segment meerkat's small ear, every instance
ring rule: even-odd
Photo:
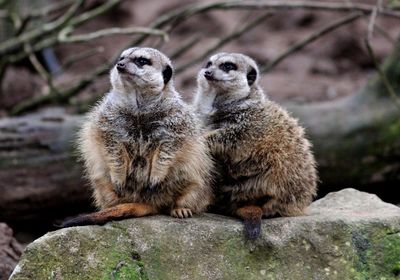
[[[251,86],[255,81],[257,77],[257,71],[252,67],[251,67],[249,72],[247,73],[247,77],[248,85]]]
[[[167,65],[163,71],[162,73],[164,82],[164,84],[167,84],[171,78],[172,76],[173,71],[172,70],[171,66]]]

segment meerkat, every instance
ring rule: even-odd
[[[185,218],[204,211],[212,199],[212,191],[210,185],[210,172],[213,163],[207,152],[207,145],[200,129],[200,122],[191,106],[184,103],[174,87],[172,78],[173,72],[170,60],[159,51],[151,48],[134,48],[124,50],[110,74],[112,89],[89,113],[79,134],[79,150],[83,158],[87,176],[92,186],[95,204],[100,211],[91,214],[81,215],[64,222],[61,227],[90,224],[103,224],[108,221],[129,217],[137,217],[162,213],[167,213],[174,217]]]
[[[247,56],[235,53],[220,53],[211,57],[203,69],[198,74],[198,89],[194,104],[204,123],[207,142],[212,156],[216,162],[215,189],[216,196],[214,210],[218,212],[237,216],[244,221],[246,236],[252,239],[257,238],[261,232],[261,217],[286,216],[295,216],[305,214],[305,209],[312,201],[316,194],[317,182],[316,164],[311,150],[311,144],[305,137],[304,129],[299,125],[297,120],[290,116],[287,111],[277,104],[267,99],[258,83],[259,70],[254,60]]]

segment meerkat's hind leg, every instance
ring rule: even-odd
[[[246,235],[249,239],[254,239],[258,238],[261,233],[261,221],[263,213],[261,207],[254,205],[247,205],[249,206],[244,206],[237,209],[235,214],[242,219],[244,223],[244,227]]]
[[[278,212],[277,213],[278,201],[276,198],[270,198],[268,201],[261,206],[263,213],[264,216],[267,217],[273,217],[277,216]]]
[[[271,198],[269,201],[262,205],[263,215],[266,217],[272,218],[277,217],[287,217],[300,216],[305,214],[305,208],[307,207],[304,207],[293,202],[292,203],[288,203],[282,202],[275,198]]]
[[[80,215],[71,219],[65,221],[59,226],[64,228],[67,227],[87,225],[101,225],[113,220],[120,220],[125,218],[134,217],[140,217],[158,213],[157,211],[152,205],[144,203],[123,203],[125,204],[120,204],[113,207],[107,208],[97,212],[93,213]]]

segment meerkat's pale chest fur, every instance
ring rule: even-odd
[[[211,153],[216,162],[216,175],[214,188],[217,196],[214,207],[217,211],[241,217],[244,221],[247,233],[250,238],[256,238],[260,232],[261,216],[291,216],[303,214],[305,209],[311,202],[316,193],[317,177],[315,160],[310,149],[310,143],[305,137],[303,128],[279,105],[265,98],[263,92],[258,84],[258,69],[256,63],[250,58],[241,54],[220,53],[211,57],[205,68],[201,70],[198,76],[198,91],[195,101],[198,113],[202,116],[206,131],[206,136]]]
[[[210,172],[212,162],[207,152],[205,141],[200,131],[200,122],[190,107],[182,102],[173,85],[171,62],[158,50],[147,48],[132,48],[123,52],[119,61],[111,72],[112,89],[89,114],[80,133],[79,146],[93,190],[96,206],[102,211],[92,214],[80,216],[64,224],[66,226],[88,223],[102,223],[108,220],[130,216],[141,216],[165,212],[173,216],[183,218],[205,210],[211,201]]]

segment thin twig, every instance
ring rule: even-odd
[[[173,60],[177,59],[187,52],[190,49],[196,44],[199,42],[200,36],[201,35],[197,34],[193,36],[188,40],[182,44],[182,46],[178,48],[172,53],[170,55],[171,60]]]
[[[375,24],[377,16],[378,11],[378,7],[375,7],[373,11],[370,16],[370,19],[368,25],[368,31],[367,36],[369,41],[372,40],[373,34],[375,28]]]
[[[374,26],[374,27],[378,33],[382,35],[385,38],[391,43],[394,45],[395,45],[397,41],[385,30],[378,25],[377,25],[375,21]],[[382,9],[382,5],[381,0],[378,0],[377,5],[380,8],[378,9]],[[349,0],[346,0],[346,1],[349,5],[353,5],[353,2]],[[366,22],[368,23],[366,24],[370,24],[370,22],[368,19],[364,18],[362,19]]]
[[[82,24],[106,12],[114,7],[122,0],[111,0],[99,6],[94,9],[79,15],[73,18],[68,22],[68,26],[74,27],[78,25]],[[58,33],[50,36],[38,42],[32,46],[34,53],[48,47],[56,46],[59,42],[57,37]],[[15,54],[10,54],[6,56],[2,57],[3,63],[4,65],[10,63],[15,63],[27,57],[29,55],[23,50]]]
[[[368,36],[365,40],[365,42],[369,56],[371,58],[375,68],[377,71],[385,87],[390,96],[393,100],[395,104],[398,108],[400,111],[400,99],[397,95],[388,78],[384,72],[379,65],[375,54],[371,46],[371,44],[368,38]]]
[[[91,33],[76,35],[73,36],[69,35],[74,29],[71,27],[67,27],[60,32],[58,36],[58,41],[62,43],[75,43],[86,42],[103,37],[115,35],[123,35],[142,34],[146,34],[150,35],[161,36],[165,42],[168,40],[168,35],[164,31],[160,30],[142,27],[115,28],[111,28],[99,30]]]
[[[108,0],[103,4],[99,6],[84,13],[83,13],[76,17],[71,19],[70,24],[70,26],[74,27],[82,24],[92,19],[101,15],[110,10],[120,3],[122,1],[120,0]]]
[[[31,63],[35,69],[39,74],[46,82],[50,84],[51,82],[51,75],[47,72],[45,68],[39,61],[39,60],[33,51],[31,46],[29,44],[25,44],[24,46],[24,50],[28,53],[28,56]]]
[[[258,17],[253,21],[245,25],[240,29],[229,34],[221,39],[213,45],[207,49],[202,54],[183,65],[177,68],[175,72],[179,73],[183,71],[201,61],[220,48],[233,40],[238,38],[248,31],[252,29],[261,23],[266,19],[270,17],[272,15],[271,11],[266,13]]]
[[[313,10],[338,11],[343,12],[354,10],[368,14],[372,12],[375,6],[373,5],[359,3],[355,3],[350,5],[339,2],[313,1],[286,1],[272,0],[268,1],[267,0],[254,2],[250,1],[241,1],[238,3],[227,3],[224,8],[249,8],[258,9],[262,8],[285,9],[299,9],[299,8]],[[384,8],[379,11],[383,15],[400,19],[400,13],[391,9]]]
[[[51,3],[41,8],[31,10],[29,13],[24,15],[24,17],[34,18],[41,17],[45,17],[51,14],[59,11],[63,9],[72,4],[75,0],[65,0],[63,1],[58,1],[55,3]]]
[[[73,3],[76,0],[65,0],[56,3],[52,3],[40,8],[31,10],[27,13],[23,15],[21,15],[21,25],[17,30],[16,35],[18,35],[22,33],[33,19],[38,18],[43,18],[55,13],[64,9]]]
[[[69,68],[74,64],[79,61],[86,59],[99,53],[105,52],[104,51],[104,47],[98,47],[96,48],[87,50],[80,53],[78,53],[67,58],[63,64],[61,66],[62,69],[65,70]]]
[[[296,43],[273,60],[266,65],[261,67],[260,70],[261,73],[265,73],[269,71],[280,63],[289,56],[298,51],[302,49],[306,46],[325,35],[331,32],[340,27],[350,23],[354,21],[365,14],[357,12],[346,16],[338,20],[337,20],[313,33],[304,39]]]
[[[0,55],[4,55],[9,51],[13,49],[17,48],[37,38],[54,31],[55,30],[62,27],[70,20],[81,5],[84,0],[77,0],[69,9],[65,14],[56,20],[52,22],[45,24],[38,28],[21,34],[20,36],[12,38],[0,44]]]
[[[380,25],[375,24],[375,28],[377,31],[379,33],[391,43],[394,45],[397,43],[396,39],[391,36],[386,30],[379,26]]]
[[[160,29],[169,30],[166,25],[175,26],[191,16],[213,10],[230,10],[235,9],[248,10],[273,9],[277,10],[296,9],[306,9],[328,11],[336,11],[343,12],[355,10],[367,15],[373,11],[374,5],[360,4],[347,5],[340,2],[304,1],[283,1],[261,0],[259,1],[222,1],[204,4],[195,4],[186,6],[180,9],[174,10],[157,19],[149,27],[155,29]],[[60,94],[62,99],[67,98],[71,96],[76,95],[78,91],[89,85],[91,81],[97,77],[108,73],[110,67],[115,59],[111,59],[109,63],[102,65],[84,80],[80,81],[74,86]],[[120,2],[120,0],[110,0],[95,9],[89,11],[70,20],[68,24],[74,27],[83,23],[95,17],[106,9],[112,7]],[[49,37],[39,42],[32,47],[37,49],[57,44],[57,39],[53,37]],[[380,15],[400,18],[400,12],[385,8],[380,11]],[[26,101],[32,105],[24,105],[19,108],[15,108],[14,112],[22,112],[28,110],[25,108],[40,106],[42,100],[32,102]],[[150,36],[146,34],[141,36],[130,43],[128,46],[141,44]],[[53,99],[50,97],[46,97],[45,103]],[[19,57],[14,57],[14,59],[19,58],[24,55],[19,54]]]
[[[328,11],[337,11],[341,12],[358,11],[369,15],[375,7],[372,5],[356,3],[358,4],[347,4],[340,2],[305,1],[277,1],[267,0],[261,1],[221,1],[209,3],[194,4],[188,5],[182,8],[174,10],[160,17],[148,27],[160,29],[168,25],[168,24],[174,26],[188,18],[196,14],[199,14],[213,10],[229,10],[233,9],[250,10],[273,9],[279,10],[296,9],[306,9]],[[400,18],[400,13],[389,9],[382,9],[380,14],[387,16],[398,18]],[[143,35],[138,39],[130,42],[130,45],[140,45],[149,36]]]
[[[100,76],[109,71],[109,68],[104,66],[96,70],[96,71],[84,78],[75,83],[74,85],[69,88],[62,91],[56,92],[51,92],[46,95],[41,95],[21,102],[12,108],[9,115],[18,115],[24,112],[40,107],[40,106],[52,103],[64,103],[74,96],[83,89],[90,85],[94,79]]]
[[[28,57],[35,69],[39,74],[46,82],[49,88],[49,92],[54,92],[52,93],[57,94],[59,93],[58,89],[54,86],[53,79],[50,73],[47,72],[45,68],[40,62],[36,55],[32,50],[32,48],[29,44],[25,44],[24,47],[25,51],[30,55]]]

